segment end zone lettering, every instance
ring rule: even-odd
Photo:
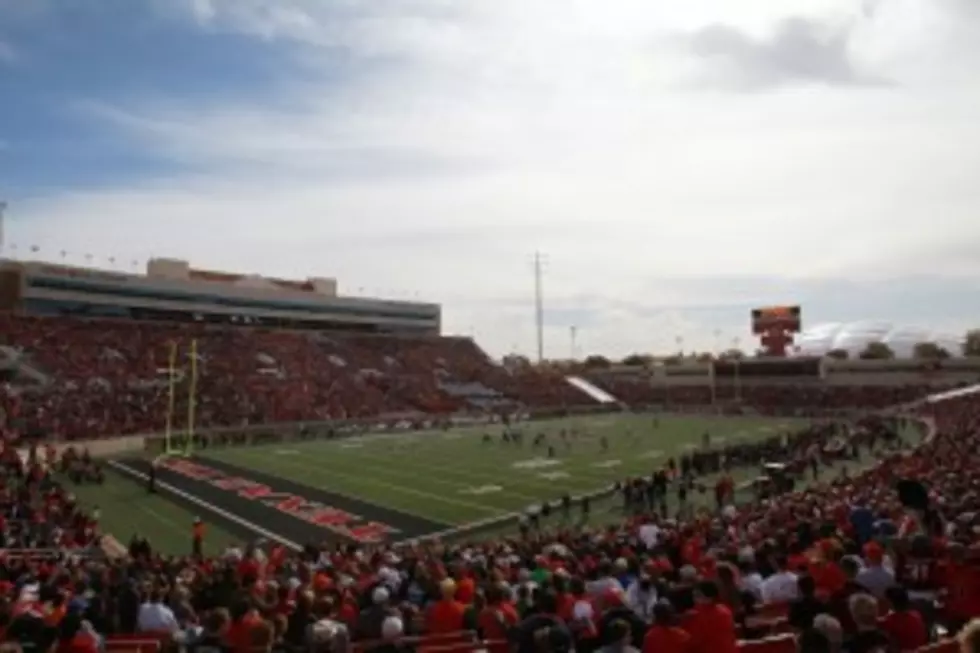
[[[222,490],[235,493],[240,497],[255,501],[261,504],[361,543],[380,543],[399,530],[377,522],[364,522],[360,516],[285,492],[277,492],[268,486],[245,478],[227,475],[217,470],[191,461],[173,458],[161,461],[161,466],[188,478],[205,482]]]

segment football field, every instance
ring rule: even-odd
[[[159,542],[162,550],[187,551],[190,520],[198,514],[211,525],[209,542],[217,548],[237,539],[274,534],[296,544],[332,538],[395,541],[442,532],[459,526],[496,520],[569,494],[575,496],[602,490],[622,478],[649,474],[686,450],[699,446],[705,433],[710,433],[712,444],[756,440],[794,429],[802,422],[781,418],[693,416],[654,418],[648,415],[617,414],[524,423],[520,428],[525,434],[523,445],[501,442],[502,426],[468,427],[448,431],[391,433],[334,440],[320,440],[198,450],[191,458],[172,458],[158,474],[160,491],[149,496],[143,486],[124,478],[146,470],[146,460],[120,460],[124,474],[113,474],[106,488],[85,487],[81,500],[102,505],[104,527],[123,541],[136,529]],[[532,446],[535,435],[546,434],[555,454],[549,457],[546,446]],[[106,509],[106,501],[130,501],[128,510]],[[591,519],[609,518],[611,511],[600,502]],[[740,470],[740,476],[753,477],[757,470]],[[565,441],[558,437],[563,430],[571,434]]]

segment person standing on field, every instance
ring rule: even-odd
[[[203,556],[203,542],[205,534],[205,526],[203,522],[200,518],[195,518],[192,528],[192,555],[199,557]]]

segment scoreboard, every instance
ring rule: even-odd
[[[752,334],[759,335],[776,332],[791,333],[799,333],[802,327],[800,306],[774,306],[752,309],[751,314],[751,320]]]

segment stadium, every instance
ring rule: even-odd
[[[332,556],[316,573],[320,595],[360,601],[355,589],[335,589],[359,577],[388,616],[406,624],[413,601],[388,604],[391,593],[404,590],[404,561],[426,559],[448,565],[435,586],[416,586],[462,608],[472,599],[456,591],[496,553],[511,551],[497,572],[519,587],[533,569],[542,570],[573,603],[584,600],[564,579],[621,578],[622,590],[655,580],[663,591],[693,573],[704,584],[723,578],[703,565],[753,568],[743,549],[765,551],[757,532],[779,533],[779,517],[814,505],[832,515],[872,509],[893,529],[913,515],[934,515],[935,508],[889,498],[897,481],[941,491],[952,538],[970,545],[977,499],[973,470],[975,454],[951,457],[980,409],[974,393],[980,362],[963,357],[864,359],[867,345],[839,330],[825,330],[821,353],[843,346],[854,354],[845,360],[805,353],[819,338],[805,332],[801,307],[760,307],[747,316],[766,356],[664,361],[639,366],[499,365],[470,338],[441,335],[440,305],[342,297],[335,279],[286,280],[192,268],[185,260],[153,259],[141,275],[11,259],[0,264],[2,401],[6,467],[42,480],[47,502],[36,520],[11,532],[5,556],[29,564],[59,560],[68,549],[85,565],[168,559],[260,567]],[[764,582],[755,607],[732,632],[741,649],[795,650],[797,630],[788,604],[769,595]],[[459,621],[443,630],[424,615],[414,631],[400,625],[399,642],[454,652],[505,646],[509,630]],[[809,541],[821,555],[796,561],[795,574],[817,564],[852,569],[856,534],[846,520],[830,527],[845,546]],[[177,630],[153,631],[134,623],[109,632],[108,650],[153,650],[174,645]],[[636,596],[601,594],[589,601],[595,610],[637,609]],[[361,649],[390,645],[390,635],[358,626],[348,622]],[[955,605],[933,617],[937,629],[967,615]],[[20,599],[38,610],[50,600],[29,589]],[[830,598],[842,588],[826,580],[817,590]],[[244,590],[256,580],[245,571]]]
[[[977,105],[980,98],[980,0],[604,2],[548,0],[0,0],[0,653],[980,653],[980,293]]]

